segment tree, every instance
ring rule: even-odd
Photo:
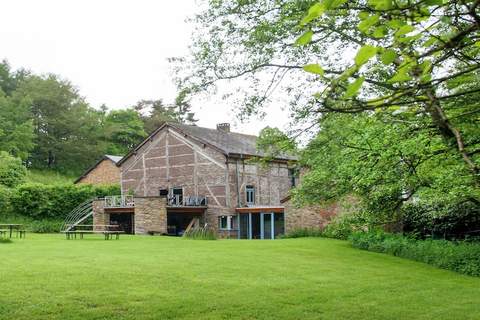
[[[30,114],[33,124],[35,138],[34,141],[35,145],[28,162],[34,167],[78,172],[87,166],[102,153],[102,145],[98,143],[99,139],[100,121],[99,112],[91,109],[70,82],[61,79],[55,75],[38,76],[31,75],[20,83],[15,92],[18,101],[28,101]]]
[[[480,174],[479,103],[480,83],[478,79],[480,65],[478,40],[480,36],[479,1],[428,0],[406,1],[375,0],[357,1],[333,0],[316,1],[270,0],[246,1],[222,0],[209,2],[207,9],[195,17],[198,33],[193,35],[194,42],[191,57],[176,59],[180,85],[191,89],[193,93],[213,90],[218,82],[228,82],[232,92],[243,93],[238,114],[243,117],[262,113],[275,94],[289,95],[294,123],[303,129],[291,133],[289,138],[294,138],[304,130],[316,136],[303,155],[303,163],[311,169],[304,178],[304,186],[297,191],[296,198],[310,202],[335,198],[346,193],[355,193],[362,196],[367,206],[386,212],[415,197],[432,200],[473,201],[478,207]]]
[[[146,132],[151,133],[165,122],[175,122],[193,125],[199,120],[196,120],[193,112],[191,112],[191,106],[188,100],[188,96],[186,91],[181,91],[177,96],[173,105],[165,105],[161,99],[157,100],[141,100],[133,107],[140,115],[145,127]]]
[[[368,112],[388,108],[392,111],[414,113],[430,118],[430,123],[458,154],[469,168],[478,183],[480,178],[477,155],[479,151],[478,141],[465,135],[460,122],[476,116],[478,105],[456,115],[447,107],[460,97],[470,97],[479,91],[478,87],[465,86],[467,78],[476,78],[479,65],[477,57],[480,49],[476,42],[479,35],[478,1],[463,2],[442,0],[394,1],[387,0],[349,1],[342,0],[308,1],[241,1],[209,1],[208,9],[196,17],[198,32],[194,37],[193,55],[187,64],[181,59],[186,75],[179,83],[196,90],[207,89],[218,81],[246,77],[251,79],[252,90],[246,97],[240,112],[247,115],[257,113],[282,81],[288,80],[285,90],[291,95],[294,114],[297,119],[315,122],[324,114],[330,112]]]
[[[34,146],[33,122],[30,118],[30,113],[28,101],[24,99],[6,96],[0,88],[0,150],[5,151],[16,157],[26,160]]]
[[[6,152],[0,150],[0,187],[4,186],[10,188],[14,187],[24,182],[26,174],[26,169],[19,158],[15,158]]]
[[[111,154],[119,155],[123,155],[130,151],[136,145],[144,139],[147,135],[144,129],[143,123],[138,113],[132,109],[127,109],[125,110],[114,110],[109,112],[104,121],[104,130],[105,138],[108,143],[107,152]]]

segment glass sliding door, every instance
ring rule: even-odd
[[[260,214],[261,218],[261,239],[274,239],[273,235],[274,235],[273,213],[262,213]]]

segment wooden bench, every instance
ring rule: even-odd
[[[106,240],[112,239],[114,235],[118,241],[120,235],[125,232],[120,230],[108,230],[113,228],[118,229],[118,225],[78,225],[73,227],[74,230],[62,231],[65,233],[67,240],[76,239],[78,234],[79,239],[83,239],[85,234],[103,234]],[[81,228],[84,228],[92,228],[87,230]]]

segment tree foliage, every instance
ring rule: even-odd
[[[180,75],[179,83],[195,92],[213,89],[218,82],[228,82],[232,92],[244,93],[238,112],[242,117],[262,113],[274,95],[289,95],[294,124],[302,131],[309,131],[317,135],[308,145],[303,155],[303,161],[310,169],[297,193],[297,199],[311,202],[336,198],[347,193],[355,193],[363,198],[368,208],[390,214],[407,201],[418,199],[429,201],[471,201],[478,206],[480,181],[479,80],[480,1],[456,1],[326,0],[318,1],[270,0],[245,1],[231,0],[207,1],[206,9],[194,18],[198,31],[193,36],[192,56],[176,60]],[[289,138],[295,138],[299,132],[293,132]]]
[[[0,65],[0,150],[22,159],[27,166],[33,168],[67,172],[77,174],[90,166],[104,154],[123,155],[139,142],[164,121],[171,121],[192,123],[196,121],[187,97],[185,93],[180,93],[173,106],[163,108],[161,101],[140,101],[136,108],[109,111],[108,107],[103,105],[98,109],[91,107],[79,93],[77,89],[72,83],[53,74],[41,75],[33,74],[23,69],[13,71],[7,62],[3,61]],[[152,108],[148,113],[143,110]]]
[[[0,187],[6,187],[11,188],[16,186],[24,182],[26,174],[26,169],[23,165],[20,159],[14,157],[4,151],[0,151]]]

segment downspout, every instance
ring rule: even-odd
[[[239,181],[239,174],[238,163],[238,159],[236,159],[236,184],[237,202],[237,207],[240,207],[241,205],[240,198]]]
[[[239,181],[238,158],[235,162],[236,168],[236,184],[237,202],[237,207],[240,207],[241,205],[240,200]],[[241,214],[237,213],[237,225],[238,223],[237,232],[237,238],[240,239],[240,215]]]

